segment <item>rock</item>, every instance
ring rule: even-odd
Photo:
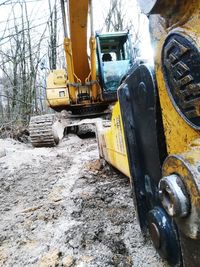
[[[51,250],[49,251],[40,258],[38,263],[37,267],[49,267],[58,266],[59,262],[60,251],[58,250]]]
[[[81,246],[82,240],[82,236],[77,236],[75,237],[69,241],[69,245],[73,248],[79,248]]]
[[[6,184],[4,188],[5,191],[9,192],[10,190],[10,185],[8,184]]]
[[[2,210],[6,211],[10,211],[10,207],[6,207]]]
[[[0,158],[7,156],[6,155],[6,150],[2,148],[0,150]]]
[[[71,267],[72,266],[74,262],[74,258],[72,256],[68,255],[69,256],[64,257],[62,261],[62,263],[63,267]]]

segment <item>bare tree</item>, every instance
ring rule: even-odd
[[[49,42],[49,63],[50,69],[56,69],[57,61],[57,8],[56,3],[57,5],[57,0],[55,0],[55,2],[53,8],[51,6],[51,0],[49,0],[49,4],[50,18],[48,25],[49,25],[49,37],[50,35]]]
[[[124,23],[124,19],[125,15],[124,11],[122,7],[122,1],[120,0],[110,0],[110,4],[106,17],[105,16],[106,31],[121,31],[125,30],[126,26]]]
[[[26,1],[19,0],[19,2],[11,5],[12,15],[12,22],[9,26],[10,19],[6,25],[6,29],[0,37],[0,82],[2,89],[0,93],[0,110],[1,114],[7,114],[7,119],[9,120],[13,119],[17,120],[18,118],[26,122],[28,121],[31,114],[42,112],[44,105],[44,93],[41,93],[41,88],[45,91],[43,86],[45,77],[41,80],[40,69],[40,62],[43,57],[48,54],[48,48],[46,36],[47,29],[52,17],[52,13],[54,12],[53,20],[53,34],[50,39],[52,42],[52,52],[53,57],[52,66],[56,68],[56,56],[57,16],[57,11],[54,7],[46,22],[45,28],[39,36],[35,34],[35,26],[31,24]],[[15,13],[15,5],[18,5],[18,11],[20,9],[21,20],[19,23],[19,14],[17,19]],[[46,49],[42,49],[42,44],[46,43]],[[36,40],[33,42],[34,37]]]

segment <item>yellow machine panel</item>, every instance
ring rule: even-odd
[[[47,105],[53,108],[60,107],[64,107],[68,105],[69,103],[69,95],[67,85],[67,80],[66,71],[64,70],[55,70],[51,71],[48,77],[47,82],[46,92],[47,96]]]
[[[111,124],[106,125],[106,121],[105,123],[105,127],[102,123],[101,127],[98,127],[98,140],[100,151],[101,156],[105,158],[108,162],[127,176],[130,177],[130,173],[127,155],[124,137],[124,133],[122,123],[121,113],[120,111],[119,102],[117,102],[114,106],[112,113],[111,127],[107,127]]]

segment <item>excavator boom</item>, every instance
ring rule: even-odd
[[[89,63],[87,49],[88,41],[87,34],[88,26],[87,28],[88,20],[88,12],[90,7],[89,2],[90,1],[83,0],[85,1],[79,0],[69,0],[69,19],[70,37],[72,45],[72,52],[73,58],[74,72],[79,79],[80,79],[83,84],[85,83],[85,79],[89,76],[90,72],[90,68]]]

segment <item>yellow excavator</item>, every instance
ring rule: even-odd
[[[104,126],[103,120],[98,127],[98,142],[101,157],[130,178],[131,188],[141,230],[145,234],[149,231],[153,244],[160,255],[169,262],[170,266],[200,267],[200,137],[200,9],[200,0],[153,0],[149,1],[139,0],[142,11],[149,16],[152,43],[155,53],[155,67],[144,64],[137,66],[118,89],[118,100],[113,109],[110,127]]]
[[[61,0],[61,5],[64,33],[64,47],[66,58],[66,70],[52,70],[47,79],[47,84],[46,93],[48,106],[54,110],[62,113],[55,115],[49,115],[35,116],[31,118],[29,127],[31,142],[34,147],[45,146],[55,146],[63,135],[64,130],[69,124],[69,120],[66,119],[66,113],[60,111],[70,111],[73,117],[92,117],[99,116],[105,112],[109,105],[117,100],[117,88],[122,83],[133,64],[133,60],[130,34],[127,32],[105,33],[94,33],[92,0],[70,0],[67,2]],[[90,52],[88,57],[88,14],[90,19],[90,29],[89,48]]]

